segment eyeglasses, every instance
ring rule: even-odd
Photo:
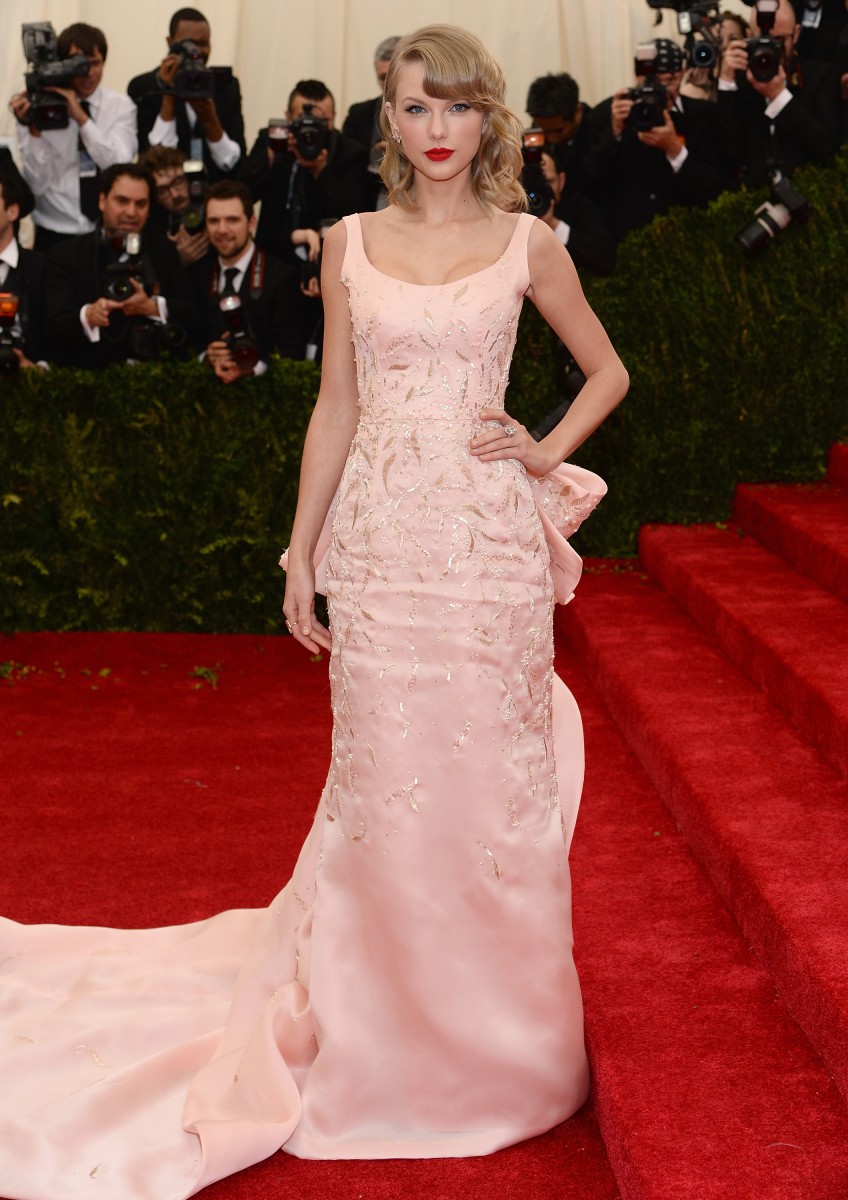
[[[156,186],[155,191],[157,198],[165,198],[171,193],[181,191],[187,184],[187,178],[184,173],[176,176],[166,184]]]

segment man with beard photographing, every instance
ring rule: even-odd
[[[215,254],[204,261],[193,275],[193,285],[206,310],[206,358],[218,378],[225,384],[265,372],[272,351],[289,358],[303,358],[310,327],[308,303],[300,289],[297,270],[254,244],[256,221],[249,189],[241,182],[225,180],[211,186],[206,197],[206,231]]]

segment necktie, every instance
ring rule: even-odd
[[[80,171],[80,207],[83,215],[93,222],[97,220],[99,213],[98,197],[99,193],[99,173],[84,144],[80,133],[78,139],[78,144]],[[90,117],[90,104],[86,101],[81,101],[81,106],[86,115]]]
[[[227,267],[224,271],[225,282],[221,294],[223,296],[236,295],[235,279],[239,272],[238,267]]]

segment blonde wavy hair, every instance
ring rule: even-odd
[[[447,24],[432,24],[402,37],[393,53],[384,88],[384,98],[394,109],[398,75],[403,66],[411,63],[422,64],[424,69],[424,92],[431,98],[464,100],[483,115],[481,143],[471,165],[471,189],[482,208],[521,212],[527,208],[526,194],[519,181],[522,165],[522,125],[518,118],[504,103],[505,81],[502,69],[475,35],[459,27]],[[387,147],[381,168],[381,176],[387,189],[389,201],[408,211],[414,211],[416,207],[412,193],[415,172],[401,146],[393,140],[385,105],[381,112],[381,126]]]

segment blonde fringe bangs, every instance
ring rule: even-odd
[[[471,190],[482,207],[521,212],[527,207],[526,195],[518,180],[522,167],[521,139],[523,127],[517,116],[504,104],[505,82],[501,68],[475,35],[453,25],[430,25],[402,38],[394,52],[385,85],[385,99],[394,105],[398,73],[406,63],[421,63],[424,68],[424,91],[434,99],[463,99],[484,115],[481,143],[471,167]],[[381,126],[387,147],[381,168],[381,176],[387,189],[389,202],[410,211],[416,208],[411,192],[414,180],[414,169],[398,144],[393,141],[387,116],[384,108],[381,113]]]

